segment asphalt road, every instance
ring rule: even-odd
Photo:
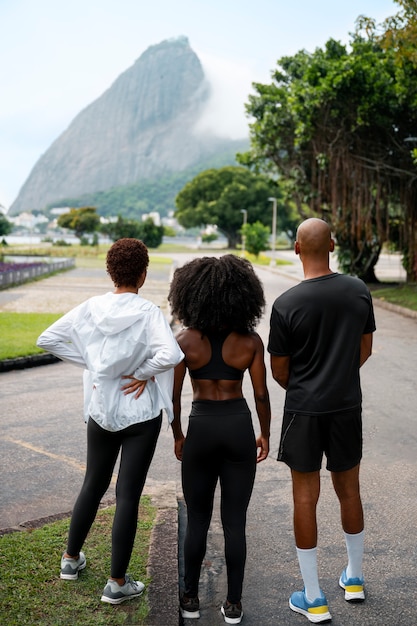
[[[337,504],[328,474],[323,470],[322,491],[319,509],[319,561],[321,584],[328,598],[334,626],[415,626],[417,622],[416,566],[417,472],[417,384],[417,321],[377,307],[373,357],[363,366],[362,383],[364,402],[364,456],[361,473],[362,491],[366,520],[365,563],[367,601],[362,605],[348,605],[337,583],[341,570],[346,566],[344,543]],[[32,369],[3,373],[0,377],[0,411],[2,430],[0,449],[1,490],[0,505],[0,528],[70,510],[82,482],[85,459],[85,426],[82,419],[81,369],[60,363]],[[269,378],[273,414],[270,458],[259,465],[254,491],[248,514],[248,556],[243,598],[246,626],[283,626],[307,623],[304,617],[292,613],[288,607],[289,594],[302,586],[296,558],[292,530],[291,482],[288,469],[276,460],[284,392]],[[218,610],[225,597],[225,575],[222,536],[217,507],[213,518],[201,582],[201,626],[216,626],[224,623]],[[181,498],[179,464],[173,455],[172,434],[164,425],[145,489],[152,490],[165,485]],[[259,269],[269,307],[259,330],[266,343],[270,307],[275,297],[298,279]],[[191,398],[190,389],[187,385],[183,402],[186,416]],[[245,388],[249,404],[253,408],[250,385],[246,379]],[[178,617],[173,615],[172,626],[178,624]]]

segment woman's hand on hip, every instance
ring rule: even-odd
[[[148,380],[139,380],[131,376],[122,376],[122,378],[129,381],[120,388],[124,393],[124,395],[128,395],[133,393],[135,394],[134,398],[137,399],[141,396],[147,384]]]

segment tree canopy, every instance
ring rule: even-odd
[[[119,239],[127,237],[130,238],[139,238],[140,225],[139,221],[126,219],[119,215],[116,221],[112,221],[102,224],[100,228],[101,232],[106,235],[114,242]]]
[[[164,231],[164,226],[158,226],[153,222],[152,218],[148,217],[144,222],[140,223],[139,238],[144,242],[147,247],[152,248],[157,248],[162,243]]]
[[[241,229],[242,239],[244,239],[245,247],[248,252],[258,257],[259,253],[269,248],[269,241],[270,229],[259,221],[257,221],[252,224],[245,223]]]
[[[402,249],[409,254],[416,222],[416,169],[413,149],[417,147],[417,84],[416,59],[409,53],[406,58],[400,51],[400,45],[387,45],[387,40],[379,34],[373,22],[363,18],[358,21],[358,29],[351,37],[349,48],[332,39],[312,54],[302,50],[293,56],[280,58],[270,85],[254,84],[256,94],[249,97],[247,112],[251,119],[251,151],[238,157],[243,164],[280,176],[281,187],[295,203],[300,217],[307,217],[313,214],[327,219],[335,232],[340,252],[339,259],[344,269],[367,280],[375,280],[374,269],[382,244],[391,238],[397,238]],[[416,279],[417,268],[414,251],[406,266],[409,277]],[[397,30],[390,33],[391,41],[399,41],[404,21],[396,22]],[[404,0],[403,5],[416,16],[416,3]],[[407,39],[408,54],[412,47]]]
[[[229,166],[218,169],[209,169],[199,174],[180,191],[176,198],[177,211],[175,215],[179,223],[186,228],[214,224],[226,236],[230,247],[236,247],[240,237],[239,231],[242,225],[242,211],[247,211],[247,222],[253,222],[258,220],[262,223],[267,225],[271,224],[271,204],[269,200],[271,196],[280,199],[281,195],[277,183],[272,179],[255,173],[244,167]],[[282,202],[279,207],[282,220],[288,216],[289,210]]]
[[[70,211],[64,214],[60,215],[57,221],[58,225],[63,228],[67,228],[74,231],[75,235],[81,239],[87,234],[94,233],[98,228],[100,224],[100,218],[96,211],[95,207],[82,207],[80,208],[71,208]]]
[[[13,225],[0,211],[0,236],[4,236],[8,234],[12,231],[13,227]]]
[[[101,226],[100,231],[109,236],[112,241],[127,237],[140,239],[148,248],[157,248],[162,242],[164,231],[164,227],[155,225],[154,221],[150,217],[143,221],[128,220],[119,215],[116,221],[110,222]]]

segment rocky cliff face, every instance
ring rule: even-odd
[[[10,209],[10,214],[15,215],[25,210],[42,209],[49,203],[68,197],[76,197],[86,193],[105,190],[138,182],[145,179],[152,179],[192,167],[227,149],[234,142],[211,136],[200,136],[193,129],[209,96],[209,91],[199,59],[190,47],[187,38],[166,41],[147,49],[130,69],[124,72],[103,95],[78,114],[68,128],[39,159]]]

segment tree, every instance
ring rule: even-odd
[[[386,19],[383,25],[383,32],[378,36],[378,30],[375,23],[371,23],[369,30],[380,42],[383,48],[393,53],[396,69],[396,81],[398,96],[400,100],[406,99],[414,111],[417,105],[417,2],[413,0],[394,0],[400,7],[400,11],[395,15]],[[399,205],[404,208],[402,227],[400,231],[400,241],[403,251],[403,264],[407,272],[407,280],[417,282],[417,142],[414,123],[414,129],[410,129],[410,133],[404,140],[407,144],[401,167],[397,172],[397,189]],[[369,25],[369,21],[364,17],[360,25],[364,28]],[[410,168],[410,160],[414,166]]]
[[[0,236],[4,236],[9,234],[12,230],[13,229],[13,225],[0,211]]]
[[[216,233],[212,232],[210,233],[202,233],[201,239],[203,243],[210,243],[217,240],[218,239],[218,235]]]
[[[139,237],[148,248],[157,248],[162,243],[164,232],[164,227],[155,225],[152,218],[148,218],[140,224]]]
[[[247,223],[242,226],[241,231],[242,237],[245,241],[245,247],[249,253],[254,254],[257,258],[261,251],[268,249],[269,243],[270,229],[259,221],[252,224]]]
[[[75,235],[81,240],[88,234],[94,233],[98,228],[100,224],[100,218],[94,207],[81,207],[80,209],[72,208],[69,212],[59,216],[57,223],[60,227],[74,230]]]
[[[102,225],[100,229],[102,233],[106,235],[114,242],[121,238],[129,237],[132,238],[140,238],[140,224],[138,221],[130,220],[126,219],[119,215],[115,222],[109,222]]]
[[[179,223],[186,228],[198,226],[215,225],[227,238],[229,247],[235,248],[239,240],[239,233],[242,223],[242,210],[246,210],[248,218],[253,221],[258,220],[265,224],[271,223],[271,215],[269,198],[273,196],[279,199],[281,195],[277,183],[269,178],[255,173],[244,167],[231,166],[218,169],[209,169],[199,174],[183,188],[176,198],[177,211],[175,215]],[[288,207],[280,204],[279,209],[283,219],[288,213]]]
[[[386,49],[372,31],[366,37],[358,31],[351,37],[350,50],[333,40],[329,40],[323,49],[318,49],[312,54],[302,51],[291,57],[281,57],[271,85],[255,84],[256,94],[249,98],[247,113],[255,120],[251,125],[251,151],[239,157],[241,162],[264,171],[280,176],[281,187],[294,202],[301,218],[317,215],[329,220],[336,235],[341,264],[344,269],[369,281],[376,280],[374,270],[382,245],[390,236],[391,217],[398,218],[398,208],[403,198],[401,178],[409,181],[415,177],[415,168],[404,140],[413,134],[417,123],[417,103],[415,83],[409,80],[398,81],[398,67],[393,49]]]
[[[114,241],[126,237],[139,239],[143,241],[148,248],[157,248],[162,242],[164,231],[164,227],[155,225],[151,217],[142,222],[126,219],[119,215],[116,222],[112,222],[102,225],[101,232],[109,236]]]

